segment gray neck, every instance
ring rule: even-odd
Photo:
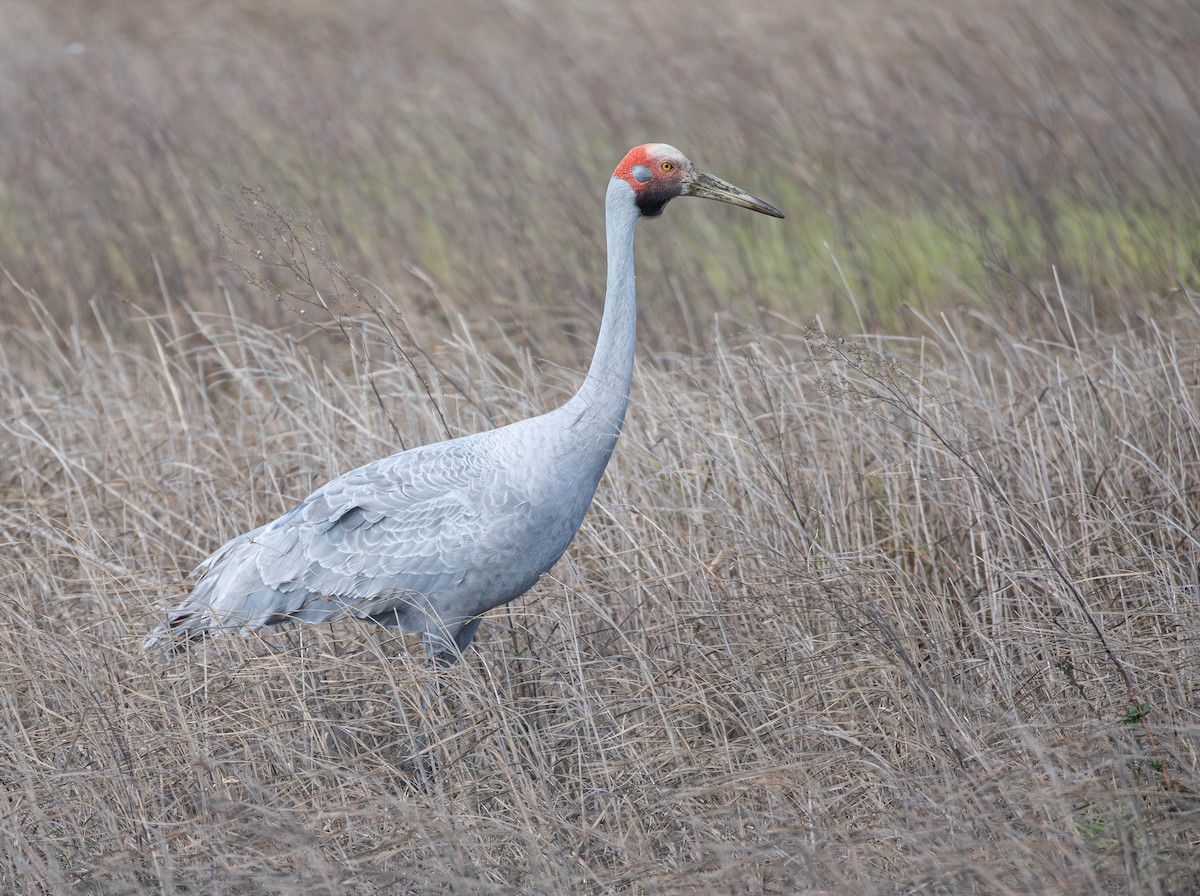
[[[572,409],[601,429],[615,441],[622,425],[628,402],[633,368],[636,331],[636,305],[633,245],[635,225],[640,216],[631,186],[615,176],[610,182],[606,197],[606,226],[608,263],[606,296],[599,335],[591,364],[584,383],[569,404]]]

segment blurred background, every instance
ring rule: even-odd
[[[91,302],[120,319],[123,301],[152,311],[167,295],[193,308],[226,310],[229,289],[245,315],[264,323],[287,319],[268,294],[251,291],[221,256],[238,256],[218,228],[244,236],[248,186],[269,206],[302,215],[345,271],[381,285],[434,336],[464,314],[483,339],[515,331],[536,355],[575,365],[590,350],[603,284],[602,196],[611,170],[631,144],[673,142],[706,168],[781,206],[789,215],[784,227],[730,210],[679,203],[641,244],[643,340],[653,350],[704,341],[716,314],[771,329],[801,326],[815,315],[837,330],[919,331],[920,316],[955,307],[981,307],[1016,321],[1040,314],[1047,285],[1103,324],[1155,306],[1195,279],[1200,260],[1200,86],[1192,63],[1200,38],[1200,6],[1186,2],[859,0],[848,2],[491,3],[139,2],[40,3],[5,0],[0,38],[0,260],[14,279],[67,317]],[[26,302],[0,305],[0,323],[20,322]]]

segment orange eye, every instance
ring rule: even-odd
[[[667,172],[673,170],[674,166],[671,162],[667,161],[663,161],[660,166],[662,171]]]

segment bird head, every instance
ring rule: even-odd
[[[760,213],[780,218],[785,216],[772,205],[721,179],[697,168],[681,151],[667,144],[649,143],[631,149],[614,172],[614,177],[623,179],[632,187],[637,205],[643,216],[654,217],[661,214],[667,202],[678,196],[693,196],[717,200],[750,209]]]

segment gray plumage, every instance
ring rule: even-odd
[[[716,199],[782,218],[774,207],[694,167],[680,151],[662,144],[647,144],[630,151],[615,172],[607,193],[608,283],[600,334],[585,382],[569,402],[546,414],[488,431],[408,450],[352,470],[324,485],[278,519],[227,542],[202,563],[194,590],[145,641],[145,647],[174,652],[181,642],[221,630],[252,632],[287,622],[321,623],[345,616],[370,619],[420,634],[432,658],[450,664],[471,642],[483,613],[523,594],[559,559],[579,529],[618,437],[627,407],[633,363],[636,312],[633,258],[634,225],[641,216],[656,216],[673,196],[693,195]]]

